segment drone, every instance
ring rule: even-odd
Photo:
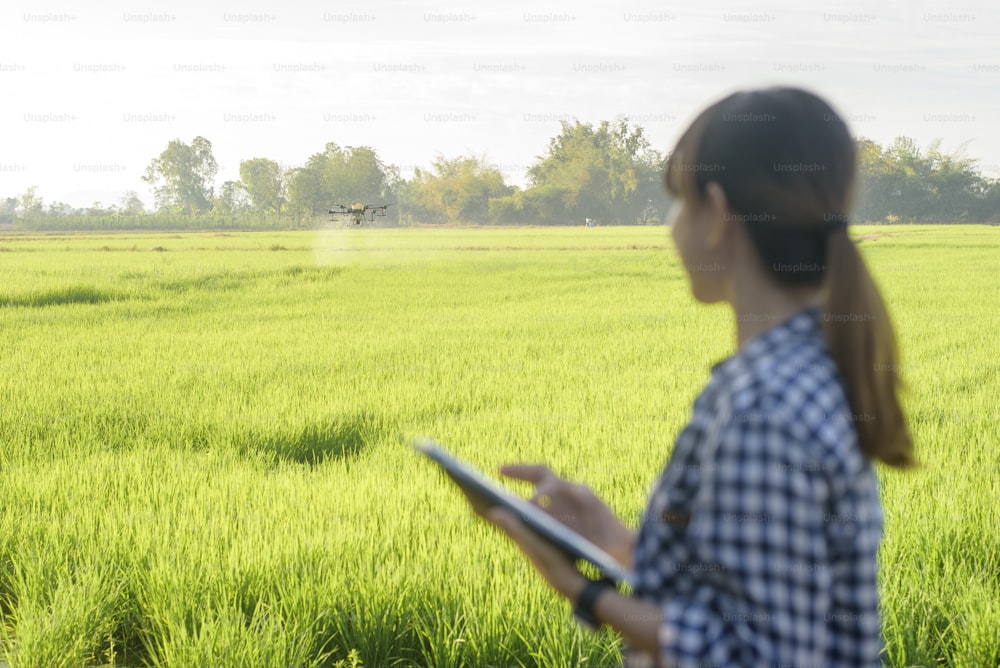
[[[366,215],[368,221],[374,221],[375,216],[385,217],[388,205],[370,205],[359,203],[354,203],[349,206],[342,204],[335,205],[338,208],[330,209],[329,213],[335,216],[346,215],[350,215],[352,221],[354,225],[362,225],[366,220]]]

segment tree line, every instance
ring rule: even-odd
[[[60,202],[45,204],[34,186],[17,197],[0,198],[0,222],[27,229],[136,229],[301,228],[327,224],[330,206],[358,202],[390,205],[387,217],[376,219],[386,225],[470,223],[479,224],[658,224],[664,222],[670,201],[661,184],[667,156],[652,147],[642,128],[622,119],[597,124],[563,121],[560,132],[527,171],[528,187],[507,184],[500,168],[479,156],[436,157],[427,169],[417,168],[411,178],[403,179],[397,166],[385,163],[372,147],[341,147],[332,141],[297,167],[285,167],[263,156],[240,161],[238,180],[228,180],[215,187],[218,168],[209,139],[198,136],[189,144],[175,138],[150,163],[141,178],[153,188],[155,212],[149,213],[136,192],[127,192],[117,204],[75,208]],[[982,176],[976,161],[957,152],[943,153],[938,140],[922,151],[911,138],[899,137],[886,146],[864,137],[857,139],[859,178],[855,221],[873,223],[1000,222],[1000,180]]]

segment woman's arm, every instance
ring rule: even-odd
[[[577,601],[588,580],[576,568],[574,563],[561,552],[527,528],[514,514],[499,508],[494,508],[485,513],[486,518],[501,529],[517,543],[542,576],[552,588],[572,602]],[[611,627],[620,633],[629,645],[658,657],[658,629],[662,618],[659,607],[622,594],[610,587],[599,595],[593,608],[598,621]]]
[[[649,654],[657,660],[659,659],[659,631],[662,621],[662,612],[658,606],[621,594],[616,590],[609,589],[598,597],[593,609],[597,620],[612,627],[622,635],[628,645]]]
[[[504,465],[500,470],[501,475],[533,484],[536,488],[530,502],[603,549],[628,568],[632,568],[632,555],[637,536],[636,532],[626,527],[609,507],[596,496],[586,485],[570,482],[559,477],[544,465]]]

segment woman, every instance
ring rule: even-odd
[[[912,443],[899,402],[895,338],[883,301],[846,229],[855,178],[855,148],[846,125],[821,98],[800,89],[775,88],[730,95],[703,111],[681,137],[668,162],[664,181],[675,199],[671,232],[697,300],[705,303],[728,302],[735,313],[738,351],[712,368],[710,381],[695,401],[691,421],[678,436],[671,457],[654,486],[638,533],[628,530],[586,487],[561,480],[543,466],[506,466],[502,474],[535,483],[534,501],[559,518],[581,518],[567,523],[634,568],[636,579],[631,596],[584,578],[564,556],[526,529],[514,515],[496,508],[485,515],[516,542],[554,589],[574,602],[577,615],[617,629],[627,643],[627,665],[731,666],[878,666],[881,647],[875,557],[883,526],[873,462],[904,468],[914,464]]]

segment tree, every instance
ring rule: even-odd
[[[901,194],[896,192],[890,178],[889,167],[882,154],[882,147],[875,141],[862,137],[856,140],[857,166],[857,202],[855,215],[861,222],[882,220],[888,215],[889,203]]]
[[[505,184],[502,172],[483,158],[459,156],[452,159],[439,155],[432,164],[433,171],[417,169],[407,191],[408,196],[405,205],[414,210],[417,215],[431,222],[454,222],[459,221],[485,223],[490,221],[490,201],[494,198],[500,198],[512,194],[512,189]]]
[[[114,215],[116,211],[113,205],[106,207],[99,201],[95,201],[85,210],[84,215],[96,217]]]
[[[328,182],[332,193],[341,190],[343,200],[359,201],[367,203],[383,203],[392,196],[388,184],[388,174],[385,166],[372,148],[365,146],[348,148],[343,152],[344,166],[338,175],[340,180]],[[354,194],[349,196],[347,190]]]
[[[15,218],[18,208],[18,198],[10,197],[0,199],[0,223],[11,223]]]
[[[119,210],[122,216],[136,216],[144,214],[144,206],[136,191],[126,191],[119,201]]]
[[[627,118],[614,122],[602,121],[596,128],[588,123],[562,121],[560,134],[550,141],[547,155],[539,157],[527,173],[532,187],[526,194],[528,207],[534,199],[541,208],[532,213],[543,222],[566,222],[594,218],[605,222],[634,223],[656,217],[661,207],[665,213],[667,200],[659,184],[663,157],[651,147],[640,126],[632,127]],[[535,188],[546,188],[543,192],[532,193]]]
[[[371,203],[391,203],[386,201],[392,199],[395,204],[393,194],[388,186],[388,177],[385,166],[378,157],[374,150],[367,146],[339,148],[336,144],[329,143],[325,152],[312,158],[320,158],[321,164],[319,170],[322,194],[330,199],[324,205],[356,202]]]
[[[178,139],[172,140],[158,158],[152,160],[142,179],[154,186],[154,194],[158,209],[177,213],[190,214],[206,212],[212,205],[213,182],[218,170],[217,164],[213,155],[211,143],[205,138],[197,136],[189,146]]]
[[[241,182],[250,199],[253,208],[260,213],[279,213],[284,200],[283,171],[276,161],[265,158],[253,158],[253,159],[241,161],[239,170]]]
[[[304,215],[308,217],[325,215],[332,205],[359,202],[370,204],[396,204],[400,182],[398,169],[385,165],[374,150],[367,146],[342,148],[331,141],[325,147],[324,151],[310,156],[305,165],[288,171],[286,178],[288,203],[297,217]],[[390,208],[388,221],[396,222],[399,212]]]
[[[630,213],[634,214],[638,207],[636,222],[640,224],[661,224],[665,223],[672,201],[666,190],[663,179],[668,157],[654,150],[650,150],[641,154],[639,170],[640,178],[630,206]]]
[[[21,219],[38,217],[42,215],[43,209],[43,201],[41,197],[36,194],[37,186],[30,186],[23,194],[18,197],[15,213],[16,217]]]
[[[286,174],[286,182],[288,202],[298,222],[302,216],[309,218],[320,213],[325,213],[320,176],[317,171],[308,167],[290,169]]]
[[[926,158],[929,164],[929,189],[931,197],[931,205],[926,213],[930,217],[940,222],[967,222],[975,219],[979,219],[976,215],[979,202],[988,192],[988,183],[980,174],[973,159],[963,155],[965,144],[951,153],[944,153],[941,149],[941,140],[937,139],[928,146]]]
[[[941,140],[935,140],[923,153],[912,139],[898,136],[890,146],[883,147],[872,140],[862,137],[856,140],[858,171],[858,186],[856,216],[862,222],[974,222],[994,220],[1000,213],[1000,206],[991,183],[981,175],[974,159],[962,156],[963,146],[951,153],[941,151]]]
[[[247,212],[252,208],[251,199],[242,182],[227,180],[221,186],[219,195],[215,200],[213,206],[213,210],[224,215],[236,215]]]
[[[56,217],[74,215],[78,214],[77,210],[69,204],[62,202],[56,202],[58,201],[49,203],[47,210],[46,215],[50,217]]]

